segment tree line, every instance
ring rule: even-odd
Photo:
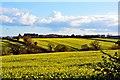
[[[38,47],[38,43],[33,41],[32,42],[32,38],[28,36],[26,36],[22,38],[23,40],[24,41],[20,41],[20,37],[18,37],[20,36],[16,37],[16,41],[15,39],[7,38],[7,40],[9,40],[13,42],[17,42],[23,45],[24,46],[22,46],[18,44],[14,44],[10,43],[6,46],[9,48],[5,49],[7,48],[4,49],[3,47],[2,53],[3,55],[12,54],[16,55],[21,54],[27,54],[42,53],[56,52],[60,52],[75,51],[88,51],[101,50],[101,46],[98,40],[96,40],[92,42],[89,44],[82,44],[84,45],[80,46],[80,49],[77,49],[70,46],[68,46],[61,44],[56,44],[48,43],[47,47],[49,48],[47,49],[43,48],[39,46]],[[114,49],[119,49],[120,47],[118,44],[115,44],[113,45],[108,49],[116,50]]]

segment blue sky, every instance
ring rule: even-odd
[[[61,11],[63,15],[77,15],[75,16],[79,15],[77,16],[84,15],[88,15],[99,14],[103,14],[111,12],[117,12],[118,5],[116,4],[118,3],[110,2],[10,2],[8,3],[2,3],[2,7],[15,8],[21,9],[25,9],[29,10],[32,14],[39,16],[42,16],[46,17],[54,10],[56,10]]]
[[[118,7],[117,3],[113,2],[7,2],[3,3],[2,2],[2,6],[0,9],[2,12],[2,14],[0,14],[0,20],[2,23],[1,27],[2,29],[2,35],[6,36],[7,35],[18,35],[19,33],[23,34],[24,33],[29,33],[48,34],[52,33],[61,34],[109,34],[117,34],[117,17]]]
[[[118,2],[120,0],[0,0],[3,2]]]

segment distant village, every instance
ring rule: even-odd
[[[65,35],[53,34],[41,35],[33,33],[26,33],[23,35],[19,34],[18,36],[9,37],[11,36],[2,37],[2,39],[7,38],[11,38],[22,37],[20,38],[27,36],[33,38],[120,38],[120,34],[119,36],[111,35],[107,34],[109,35],[98,35],[100,34],[96,35],[74,35],[76,34],[69,35]]]

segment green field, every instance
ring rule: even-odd
[[[116,39],[106,38],[94,38],[93,39],[100,40],[111,41],[116,42],[120,39]]]
[[[48,44],[52,44],[56,46],[56,45],[61,44],[75,49],[76,50],[80,50],[82,45],[87,44],[90,46],[90,43],[96,41],[94,40],[89,39],[75,38],[32,38],[33,43],[34,42],[35,42],[39,43],[37,45],[46,49],[48,49]],[[2,43],[2,47],[4,50],[4,48],[8,48],[8,44],[17,44],[23,46],[24,46],[24,45],[17,42],[15,42],[7,40],[2,40],[2,42],[1,41],[0,43]],[[99,41],[99,43],[101,47],[101,49],[108,49],[113,45],[115,44],[111,42],[109,42]],[[20,41],[23,41],[21,38]],[[112,40],[111,38],[110,40]]]
[[[18,55],[2,56],[2,72],[3,78],[37,78],[48,79],[52,78],[56,79],[63,78],[80,78],[82,76],[88,76],[93,75],[93,69],[97,62],[102,61],[101,55],[102,56],[103,54],[99,51],[82,51],[80,52],[64,52],[50,53],[34,54],[22,55]],[[118,51],[116,50],[110,50],[108,51],[104,51],[112,55],[115,54],[113,53]]]
[[[48,49],[48,44],[56,45],[60,44],[76,49],[75,51],[71,52],[59,52],[45,53],[29,54],[25,54],[13,55],[10,53],[12,55],[8,55],[0,56],[1,59],[2,57],[2,75],[4,79],[7,78],[31,78],[31,79],[35,78],[48,79],[59,79],[64,78],[70,79],[75,78],[77,79],[82,77],[88,77],[94,75],[98,74],[97,73],[93,73],[95,67],[98,62],[102,62],[102,58],[101,58],[103,54],[99,51],[78,51],[80,50],[82,45],[87,44],[90,46],[90,43],[95,41],[95,40],[79,38],[32,38],[32,42],[37,42],[37,46],[39,46],[43,48]],[[99,41],[99,43],[102,49],[104,49],[104,51],[112,55],[116,52],[119,52],[116,50],[107,50],[114,44],[113,42],[109,42]],[[10,46],[7,45],[11,44],[17,44],[23,47],[25,47],[25,45],[18,42],[11,41],[7,40],[3,40],[0,42],[2,45],[2,50],[7,51],[5,50],[10,49]],[[20,41],[23,41],[21,38]]]
[[[81,49],[81,46],[85,44],[89,44],[88,45],[92,42],[96,40],[87,39],[77,38],[34,38],[32,39],[34,42],[38,42],[38,45],[42,47],[47,49],[48,47],[46,46],[50,43],[55,45],[57,44],[61,44],[77,49]],[[113,45],[115,44],[111,42],[109,42],[99,41],[100,44],[102,49],[108,49]]]

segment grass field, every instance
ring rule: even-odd
[[[63,78],[80,78],[82,76],[88,76],[93,75],[93,65],[97,65],[95,64],[99,62],[99,61],[103,61],[102,60],[101,56],[104,55],[99,51],[83,51],[79,52],[64,52],[50,53],[36,54],[20,55],[16,55],[2,56],[2,72],[3,78],[37,78],[48,79],[52,78],[56,79]],[[115,54],[113,53],[118,51],[116,50],[111,50],[107,51],[104,51],[112,55]]]
[[[35,42],[39,43],[37,45],[46,49],[48,49],[48,44],[52,44],[56,46],[56,45],[61,44],[62,44],[69,47],[73,48],[77,50],[80,50],[82,45],[87,44],[90,46],[90,43],[96,40],[87,39],[77,38],[32,38],[33,43],[34,42]],[[24,46],[24,45],[17,42],[15,42],[7,40],[2,40],[0,43],[2,43],[2,48],[8,48],[8,44],[17,44],[23,46]],[[111,42],[109,42],[99,41],[100,45],[102,49],[108,49],[113,45],[115,44]],[[23,41],[21,38],[20,41]],[[112,40],[111,38],[110,40]]]
[[[116,42],[120,39],[116,39],[106,38],[92,38],[95,39],[100,40],[111,41]]]
[[[79,50],[80,50],[82,45],[84,44],[88,44],[90,46],[89,44],[96,40],[77,38],[32,38],[32,41],[38,43],[37,45],[46,49],[48,49],[48,44],[52,44],[56,46],[56,45],[61,44],[70,47],[71,47],[77,50],[73,52],[61,52],[47,53],[29,54],[10,55],[0,56],[1,59],[2,57],[2,74],[3,78],[41,78],[44,80],[45,79],[51,79],[49,78],[55,79],[68,78],[66,79],[77,78],[75,79],[85,76],[83,77],[88,77],[92,75],[94,75],[97,73],[93,73],[94,68],[99,61],[103,61],[102,60],[101,56],[104,55],[99,51],[76,51]],[[8,45],[11,44],[17,44],[24,47],[26,46],[22,44],[21,43],[7,40],[2,40],[0,43],[1,45],[2,43],[2,50],[6,51],[6,50],[10,48]],[[108,49],[114,44],[113,42],[109,42],[99,41],[100,44],[102,49]],[[116,50],[106,50],[104,51],[112,55],[115,53],[113,52],[119,52]],[[21,38],[20,41],[23,41]]]
[[[78,49],[81,49],[81,46],[85,44],[88,44],[90,46],[89,44],[94,41],[96,40],[85,39],[79,38],[34,38],[32,39],[34,42],[38,42],[38,45],[42,47],[47,49],[48,47],[46,46],[50,43],[56,45],[57,44],[61,44],[71,47]],[[99,41],[100,44],[102,49],[108,49],[109,48],[113,45],[115,44],[111,42],[109,42]]]

